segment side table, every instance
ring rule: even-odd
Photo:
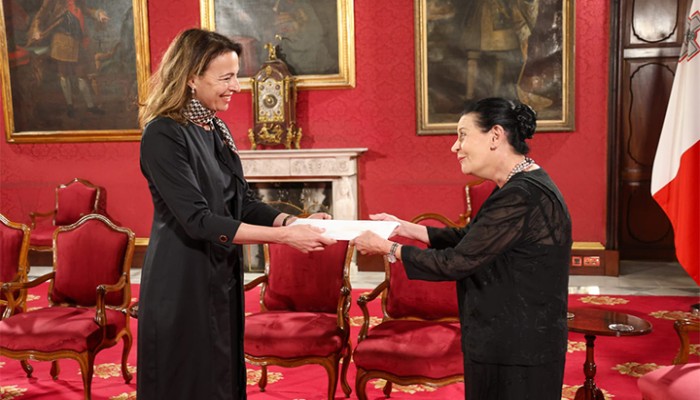
[[[594,342],[597,336],[636,336],[648,334],[652,331],[652,324],[641,318],[624,313],[607,310],[590,308],[574,308],[569,310],[568,327],[570,331],[584,334],[586,341],[586,360],[584,364],[584,370],[585,380],[583,386],[577,390],[575,400],[605,400],[603,393],[596,385],[594,379],[596,372],[596,365],[594,359]]]

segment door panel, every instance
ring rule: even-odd
[[[610,247],[619,249],[620,259],[674,260],[675,256],[672,228],[667,218],[650,194],[650,185],[653,162],[670,94],[684,30],[689,0],[620,0],[617,4],[617,27],[612,26],[613,38],[620,43],[611,43],[616,50],[612,59],[614,75],[611,94],[613,98],[611,151],[610,156],[616,159],[611,161],[610,206],[615,208],[609,231],[613,236]]]

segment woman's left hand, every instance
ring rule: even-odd
[[[315,213],[308,216],[307,218],[312,219],[322,219],[327,220],[332,219],[332,216],[330,214],[321,212],[319,213]]]
[[[354,245],[357,251],[362,255],[387,254],[391,246],[391,242],[383,238],[371,231],[365,231],[359,236],[353,239],[350,243]]]

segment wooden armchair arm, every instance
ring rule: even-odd
[[[16,282],[18,281],[7,282],[2,285],[1,289],[7,300],[7,306],[3,315],[3,319],[9,317],[14,314],[14,310],[18,306],[18,302],[14,297],[13,292],[17,290],[25,290],[29,288],[35,287],[55,277],[55,272],[53,271],[27,282]],[[22,297],[20,294],[20,300]]]
[[[98,285],[96,290],[97,294],[96,307],[96,315],[94,321],[103,329],[106,325],[105,297],[107,292],[112,292],[117,291],[122,289],[126,286],[127,280],[126,272],[120,276],[118,281],[114,284],[110,285],[106,284],[102,284]]]
[[[244,285],[244,291],[248,291],[263,283],[267,282],[267,275],[263,275],[256,278],[252,281]]]
[[[44,275],[40,276],[33,280],[25,282],[18,282],[14,281],[10,282],[7,282],[2,285],[2,289],[3,291],[7,290],[12,291],[20,289],[26,289],[35,287],[55,277],[55,273],[56,272],[52,271]]]
[[[675,321],[674,328],[680,339],[680,346],[679,351],[673,361],[673,364],[684,364],[688,362],[690,347],[689,332],[700,332],[700,320],[681,319]]]
[[[435,213],[424,213],[412,218],[411,222],[417,224],[425,220],[434,220],[439,222],[443,224],[448,227],[462,227],[466,225],[468,221],[464,219],[464,214],[460,214],[460,220],[456,222],[452,220],[441,214]]]
[[[350,297],[351,291],[348,287],[344,286],[340,288],[341,295],[339,298],[337,309],[337,325],[340,329],[344,331],[348,329],[347,322],[349,319]]]
[[[35,228],[38,220],[51,218],[52,220],[55,215],[56,211],[52,210],[53,211],[43,212],[30,212],[29,214],[31,222],[31,228]]]
[[[16,273],[14,277],[10,280],[5,283],[18,283],[25,282],[27,275],[26,270],[23,270]],[[11,295],[13,303],[21,303],[25,297],[23,292],[26,292],[26,289],[20,289],[20,296],[18,300],[14,300],[13,296]],[[0,306],[8,307],[8,300],[0,299]],[[9,285],[7,290],[14,291]],[[0,293],[3,293],[3,288],[0,286]],[[2,315],[0,315],[0,319],[2,319]]]
[[[387,289],[389,285],[389,281],[384,279],[374,290],[368,294],[362,295],[358,298],[357,303],[360,307],[362,311],[363,317],[363,323],[362,327],[358,336],[358,343],[366,338],[367,333],[369,328],[370,318],[369,311],[367,305],[367,303],[373,300],[380,295],[383,291]]]

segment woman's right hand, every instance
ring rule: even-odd
[[[393,215],[385,213],[380,213],[376,214],[370,214],[369,217],[371,220],[386,221],[392,221],[399,222],[399,225],[394,230],[390,236],[390,238],[398,236],[410,239],[414,239],[422,242],[428,244],[429,240],[426,226],[422,225],[399,219]]]
[[[321,251],[325,249],[325,246],[331,245],[336,243],[336,240],[323,235],[324,229],[306,224],[300,224],[280,228],[286,230],[286,234],[283,243],[295,248],[304,253],[315,251]]]
[[[395,228],[390,237],[399,236],[406,237],[407,233],[405,227],[409,222],[400,219],[393,215],[386,213],[379,213],[375,214],[370,214],[369,217],[371,220],[382,221],[388,221],[399,222],[399,225]]]

